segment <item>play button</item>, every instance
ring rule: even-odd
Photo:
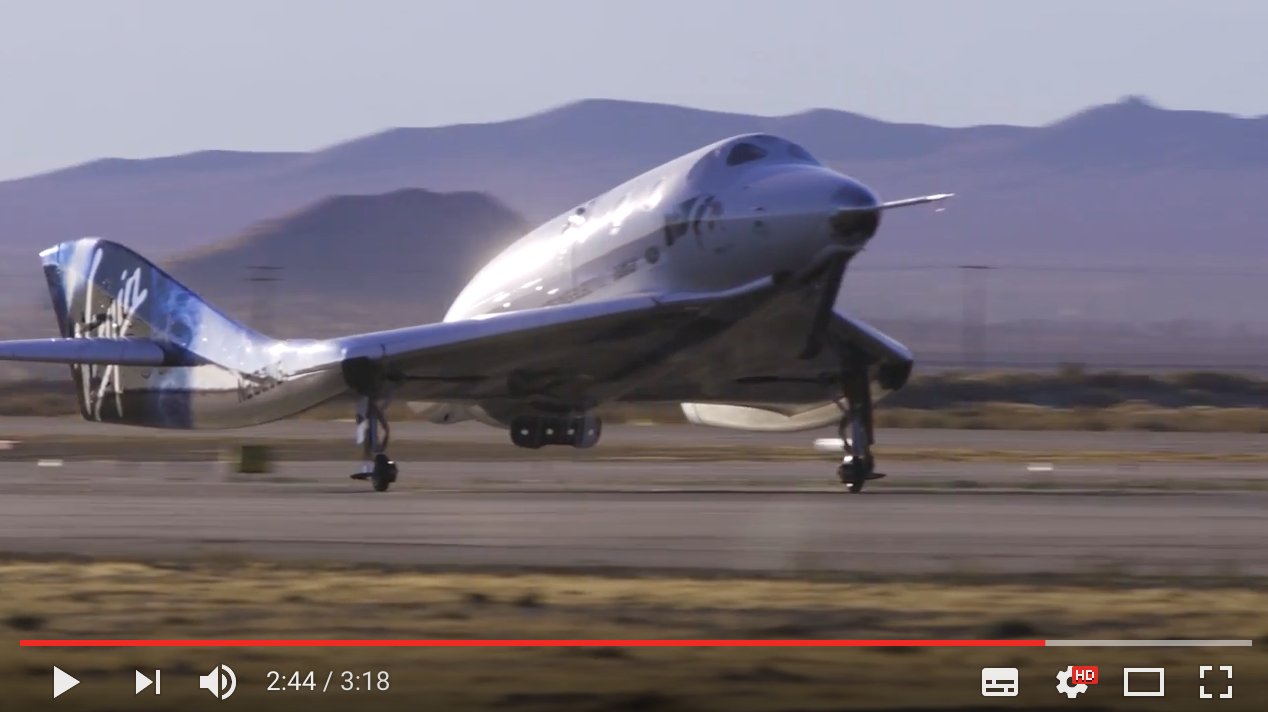
[[[153,684],[152,680],[138,670],[139,671],[135,671],[135,694],[138,694],[149,686]]]
[[[56,698],[79,683],[79,681],[59,668],[54,665],[53,672],[53,698]]]

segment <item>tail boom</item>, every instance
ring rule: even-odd
[[[40,253],[62,339],[0,342],[0,360],[68,363],[75,382],[82,416],[90,420],[152,427],[184,429],[242,427],[287,417],[347,390],[338,368],[339,357],[326,342],[287,342],[264,336],[224,315],[149,261],[122,245],[98,238],[86,238],[57,245]]]

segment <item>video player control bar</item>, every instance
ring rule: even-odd
[[[1253,640],[1199,640],[1165,639],[1163,640],[1044,640],[1045,647],[1252,647]]]
[[[50,639],[50,640],[19,640],[20,647],[176,647],[199,648],[252,647],[604,647],[1252,647],[1253,640],[1221,639],[1102,640],[1038,640],[1034,639],[966,640],[947,639],[937,640],[898,639],[875,640],[769,639],[649,640],[641,639],[624,640],[602,639],[583,640],[569,639],[489,639],[421,640],[393,639],[359,640],[343,639],[313,640],[282,639],[182,640]]]

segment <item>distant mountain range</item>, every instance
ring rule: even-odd
[[[1260,206],[1268,175],[1268,117],[1245,119],[1207,112],[1167,110],[1133,96],[1039,128],[995,125],[960,128],[891,123],[841,111],[814,110],[784,117],[758,117],[636,102],[588,100],[524,118],[488,124],[394,129],[308,153],[203,152],[148,160],[107,159],[0,184],[0,255],[16,258],[5,271],[8,289],[34,294],[41,284],[33,253],[62,239],[92,234],[117,239],[155,258],[186,259],[192,287],[206,274],[211,289],[254,260],[278,260],[277,246],[321,234],[320,264],[285,264],[286,288],[318,283],[317,270],[349,272],[374,269],[339,257],[343,224],[349,241],[395,263],[463,260],[492,251],[523,214],[530,223],[546,218],[670,158],[726,136],[753,131],[773,132],[799,142],[825,162],[868,183],[888,198],[951,190],[959,195],[943,214],[917,208],[894,213],[859,264],[848,289],[867,315],[959,318],[963,283],[954,265],[972,263],[1040,269],[1132,265],[1156,270],[1153,277],[1106,272],[1036,272],[997,270],[989,278],[992,318],[1163,320],[1176,317],[1268,324],[1261,312],[1268,280],[1220,275],[1268,264],[1268,216]],[[389,197],[293,211],[334,195],[388,194],[403,188],[486,193],[479,218],[381,230],[394,218],[371,216]],[[341,300],[364,284],[381,293],[385,281],[371,274],[337,291]],[[349,224],[326,216],[352,216],[356,204],[370,211]],[[393,242],[371,246],[366,235],[390,234]],[[409,281],[397,281],[399,289],[421,299]],[[211,244],[237,234],[237,248]],[[446,276],[472,271],[465,261]],[[281,223],[265,223],[279,215],[293,215]]]
[[[247,318],[293,321],[299,305],[307,303],[309,313],[324,318],[342,308],[372,312],[392,306],[408,324],[440,320],[453,299],[479,269],[512,241],[532,228],[524,219],[490,196],[473,192],[437,193],[419,189],[403,189],[384,194],[331,197],[282,217],[260,223],[240,235],[195,249],[163,263],[172,275],[218,306],[247,308]],[[284,306],[281,314],[250,314],[250,310]]]

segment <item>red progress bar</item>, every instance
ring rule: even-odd
[[[1040,647],[1045,646],[1045,640],[255,640],[249,639],[227,640],[20,640],[21,647]]]

